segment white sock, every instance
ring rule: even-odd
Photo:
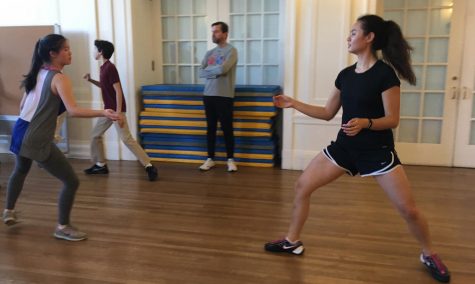
[[[97,162],[96,165],[100,167],[104,167],[106,164],[107,163]]]
[[[153,166],[151,163],[149,163],[144,167],[147,168]]]

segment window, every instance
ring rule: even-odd
[[[237,84],[273,84],[277,85],[281,82],[279,68],[280,55],[279,48],[279,0],[231,0],[230,10],[230,23],[232,30],[230,37],[230,43],[237,48],[239,57],[236,79]]]
[[[441,144],[442,124],[444,113],[445,81],[448,62],[448,46],[450,38],[450,32],[452,9],[452,0],[420,0],[416,1],[402,0],[392,0],[384,2],[384,18],[394,21],[400,25],[409,43],[414,49],[412,53],[412,66],[417,79],[417,86],[412,86],[403,81],[401,85],[401,121],[396,134],[396,142]]]
[[[174,84],[197,83],[199,79],[198,74],[198,70],[201,60],[207,49],[207,38],[206,11],[206,0],[161,0],[162,44],[162,50],[164,82]]]
[[[219,0],[219,7],[211,7],[207,0],[161,0],[162,48],[164,83],[176,84],[197,83],[203,83],[198,76],[198,68],[208,48],[210,25],[207,21],[211,14],[216,14],[221,16],[220,20],[227,22],[230,27],[230,36],[228,40],[238,51],[238,62],[236,80],[236,84],[268,84],[279,85],[281,81],[281,65],[280,34],[281,0]],[[211,11],[228,6],[227,11]]]

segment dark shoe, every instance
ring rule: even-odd
[[[303,243],[299,241],[292,243],[285,239],[273,241],[270,242],[265,244],[265,250],[271,252],[284,252],[292,254],[299,255],[303,254],[304,250]]]
[[[152,165],[145,168],[146,171],[148,175],[149,181],[153,181],[157,180],[158,176],[158,171],[156,167]]]
[[[428,270],[431,273],[432,277],[441,282],[446,283],[450,282],[450,273],[448,269],[441,260],[437,254],[429,255],[431,256],[426,256],[422,253],[421,252],[420,259],[420,260]]]
[[[91,175],[98,174],[108,174],[109,172],[107,165],[106,165],[102,167],[98,166],[96,164],[91,167],[85,170],[84,169],[85,174]]]

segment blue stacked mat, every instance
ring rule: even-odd
[[[151,85],[142,87],[144,111],[141,112],[139,124],[143,147],[152,160],[164,161],[202,163],[207,157],[206,132],[206,121],[202,99],[203,85]],[[277,86],[259,86],[240,85],[236,86],[234,110],[235,159],[239,165],[265,167],[271,167],[280,161],[279,137],[281,116],[280,111],[272,104],[272,96],[281,92],[281,88]],[[216,148],[216,161],[225,161],[226,154],[223,137],[219,127]]]

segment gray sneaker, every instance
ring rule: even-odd
[[[62,239],[70,241],[79,241],[87,239],[87,234],[78,230],[78,229],[70,225],[66,225],[62,230],[57,227],[54,233],[54,237],[58,239]]]
[[[15,210],[6,210],[6,208],[3,212],[3,221],[6,225],[10,226],[15,224],[17,223],[17,219]]]

